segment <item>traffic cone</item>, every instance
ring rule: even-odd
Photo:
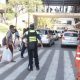
[[[80,80],[80,45],[77,46],[76,54],[75,61],[76,73],[76,79],[79,80]]]
[[[0,56],[0,62],[2,58],[2,57],[1,53]]]

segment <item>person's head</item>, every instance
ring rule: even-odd
[[[34,29],[34,23],[33,23],[31,24],[30,25],[30,29]]]
[[[18,33],[17,29],[14,29],[16,33],[17,31]]]
[[[15,26],[14,25],[10,25],[9,28],[13,34],[15,32],[15,28],[14,30]]]
[[[28,28],[24,28],[23,30],[23,34],[30,29]]]

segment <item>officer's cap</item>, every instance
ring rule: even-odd
[[[30,28],[34,28],[34,23],[32,23],[31,25],[30,23]]]

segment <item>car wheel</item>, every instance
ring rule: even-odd
[[[49,47],[51,47],[51,43],[49,43]]]

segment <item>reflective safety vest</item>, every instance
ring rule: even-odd
[[[31,42],[29,43],[33,42],[37,42],[37,34],[35,30],[29,30],[28,33],[28,42]]]

